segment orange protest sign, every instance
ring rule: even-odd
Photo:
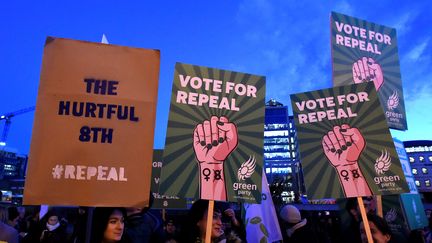
[[[30,204],[101,206],[143,206],[148,205],[153,147],[160,55],[158,51],[48,37],[45,45],[39,90],[29,158],[29,164],[24,194],[24,204]]]

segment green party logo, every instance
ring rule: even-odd
[[[254,156],[250,156],[248,160],[243,163],[242,164],[238,170],[237,176],[239,181],[243,181],[247,179],[248,178],[250,178],[255,171],[256,164],[256,160]],[[235,182],[233,185],[233,189],[237,192],[237,195],[245,195],[250,196],[251,194],[251,190],[257,190],[257,185],[253,184],[243,183],[239,182]]]
[[[397,213],[395,209],[393,208],[392,208],[386,213],[385,217],[385,221],[386,219],[387,223],[391,223],[396,220],[397,216]]]
[[[381,188],[394,187],[396,186],[396,181],[400,181],[400,177],[397,175],[391,176],[393,175],[387,176],[384,175],[386,172],[390,170],[391,162],[391,158],[387,151],[388,150],[385,150],[381,152],[381,156],[380,157],[376,159],[375,165],[374,167],[377,175],[382,175],[384,176],[378,176],[374,177],[374,180],[376,184],[381,186]]]

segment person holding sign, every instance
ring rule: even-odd
[[[192,206],[188,214],[188,221],[182,228],[180,235],[180,243],[204,242],[206,234],[207,220],[209,202],[206,200],[197,200]],[[215,205],[213,216],[212,226],[210,234],[211,234],[211,241],[214,243],[220,242],[224,242],[225,238],[222,222],[222,214],[219,206]]]
[[[205,120],[204,122],[197,125],[194,130],[193,143],[195,155],[199,163],[200,183],[200,191],[201,199],[227,200],[224,171],[224,161],[238,145],[238,139],[237,128],[234,123],[230,123],[226,117],[222,116],[223,117],[212,116],[210,120]]]
[[[379,243],[384,243],[391,242],[391,238],[392,236],[391,231],[386,221],[382,218],[376,215],[372,214],[368,214],[367,216],[370,228],[374,242]],[[362,240],[363,243],[368,243],[363,222],[361,222],[360,227],[361,236]]]
[[[347,123],[340,126],[334,126],[333,129],[323,136],[322,141],[322,147],[327,158],[335,169],[336,169],[339,176],[339,180],[343,188],[346,197],[368,196],[373,195],[364,177],[358,164],[358,160],[366,144],[365,140],[360,132],[357,128],[351,128]]]

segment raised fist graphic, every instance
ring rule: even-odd
[[[200,163],[208,163],[221,162],[225,161],[228,156],[236,147],[238,143],[238,139],[237,128],[235,124],[229,122],[226,117],[222,117],[212,116],[210,120],[211,121],[205,120],[202,124],[198,124],[195,128],[194,133],[194,142],[193,140],[195,154],[197,159]]]
[[[323,136],[322,141],[322,146],[326,156],[332,165],[337,171],[341,185],[347,197],[368,196],[372,195],[371,191],[366,181],[358,164],[359,158],[366,145],[364,138],[357,128],[351,128],[347,123],[340,126],[334,126],[333,129]]]
[[[359,157],[365,146],[365,141],[359,130],[356,128],[350,128],[350,126],[346,124],[341,125],[343,126],[336,126],[323,137],[322,141],[322,145],[326,156],[334,167],[337,167],[341,165],[356,163]]]
[[[374,59],[365,57],[363,57],[353,63],[352,69],[353,79],[354,83],[360,83],[373,81],[376,89],[377,91],[380,89],[384,82],[383,73],[381,67]]]
[[[224,170],[224,162],[231,153],[238,145],[238,137],[237,128],[234,123],[230,123],[226,117],[211,116],[210,121],[206,120],[196,126],[193,132],[193,146],[196,157],[199,163],[200,181],[200,194],[202,199],[215,200],[226,200],[226,194]]]

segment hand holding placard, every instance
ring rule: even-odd
[[[376,89],[378,91],[383,84],[384,83],[383,74],[381,67],[374,59],[365,57],[363,57],[354,62],[352,68],[353,79],[354,83],[359,83],[373,81]]]
[[[338,173],[340,181],[346,196],[349,197],[363,196],[372,195],[367,183],[358,165],[358,160],[365,146],[365,141],[360,131],[356,128],[351,128],[347,123],[340,126],[334,126],[333,129],[323,136],[322,141],[322,146],[326,156],[330,162],[336,169]]]
[[[203,199],[226,200],[225,177],[224,179],[223,163],[232,151],[237,147],[238,139],[237,128],[235,124],[229,122],[227,118],[222,116],[223,117],[212,116],[210,120],[206,120],[195,127],[193,134],[193,145],[196,157],[199,163],[200,173],[200,186],[201,198]]]

